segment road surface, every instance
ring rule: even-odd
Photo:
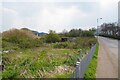
[[[98,78],[118,78],[118,40],[106,38],[104,37],[98,37],[99,44],[98,59],[97,67],[96,76]]]

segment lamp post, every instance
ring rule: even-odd
[[[98,38],[98,25],[99,19],[103,19],[101,18],[97,18],[97,40]]]

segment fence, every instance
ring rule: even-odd
[[[92,48],[91,48],[89,53],[85,54],[87,55],[83,57],[84,58],[80,60],[82,61],[76,63],[76,69],[70,77],[71,78],[83,78],[86,71],[87,70],[91,60],[96,48],[96,43],[93,47],[92,45]]]

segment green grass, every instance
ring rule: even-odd
[[[97,44],[95,53],[94,54],[91,61],[88,69],[85,74],[84,79],[87,80],[95,80],[96,76],[96,74],[97,62],[98,54],[99,44]]]
[[[93,37],[86,38],[84,37],[80,37],[74,42],[68,42],[46,43],[43,41],[46,39],[43,39],[43,40],[34,38],[34,35],[32,38],[27,32],[25,36],[23,36],[23,32],[25,31],[19,31],[21,35],[16,35],[17,30],[14,30],[12,33],[10,32],[5,33],[3,39],[3,44],[2,46],[3,50],[14,50],[14,52],[11,52],[7,53],[3,52],[2,57],[3,65],[5,65],[5,67],[2,76],[4,78],[64,78],[69,77],[73,70],[74,72],[76,62],[78,59],[80,55],[81,49],[83,54],[84,53],[90,48],[91,44],[96,42],[96,39]]]
[[[14,51],[16,52],[8,53],[3,53],[2,57],[3,61],[3,63],[5,66],[5,68],[2,75],[3,78],[63,78],[70,77],[70,75],[75,68],[75,66],[74,66],[79,57],[79,49],[54,49],[53,47],[49,48],[51,47],[38,47],[40,48],[30,49],[24,49],[26,50],[21,49]],[[67,71],[60,69],[58,68],[60,67],[64,68],[64,66],[67,66]],[[57,71],[59,72],[56,72]]]
[[[60,74],[55,76],[57,78],[70,78],[71,72],[67,72],[69,73]]]
[[[11,53],[3,53],[3,63],[5,66],[5,68],[2,75],[4,79],[5,78],[38,78],[36,77],[40,78],[44,78],[49,77],[49,78],[53,77],[53,78],[57,77],[61,77],[60,76],[64,78],[67,76],[69,76],[69,74],[64,71],[60,74],[56,72],[57,67],[61,66],[63,67],[65,67],[61,65],[63,65],[67,66],[72,68],[72,69],[70,70],[68,70],[70,74],[72,71],[72,70],[74,67],[74,65],[77,60],[78,56],[79,56],[78,51],[77,49],[61,49],[47,48],[49,47],[43,48],[39,47],[34,50],[29,49],[16,51]]]
[[[2,79],[2,72],[0,72],[0,80]]]

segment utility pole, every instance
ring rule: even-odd
[[[99,19],[103,19],[101,18],[97,18],[97,40],[98,38],[98,34],[99,36],[98,29],[98,25]]]

